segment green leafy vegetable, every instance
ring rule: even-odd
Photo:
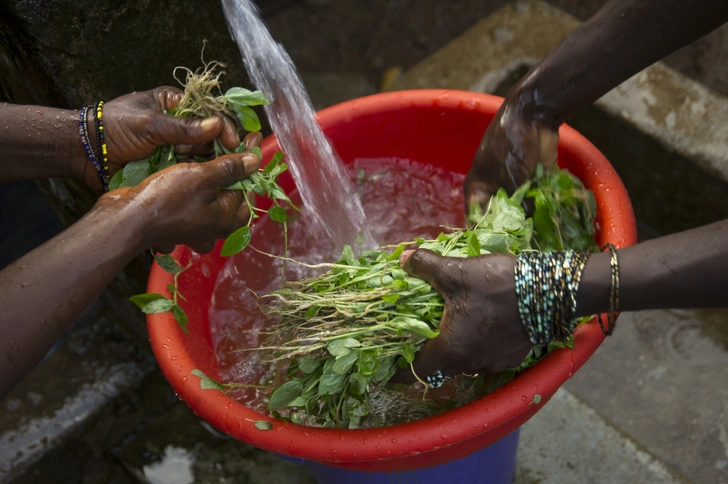
[[[269,210],[268,214],[271,219],[276,222],[287,222],[287,214],[285,210],[279,206],[275,206]]]
[[[273,424],[267,421],[261,420],[255,420],[254,423],[255,428],[261,431],[268,431],[273,429],[274,428]]]
[[[156,314],[170,311],[174,305],[174,302],[170,299],[156,293],[148,293],[135,296],[129,299],[134,303],[146,314]]]
[[[188,333],[187,328],[188,317],[182,308],[175,303],[172,309],[174,318],[181,328],[186,334]]]
[[[205,63],[203,68],[194,72],[185,68],[177,68],[187,72],[184,87],[184,94],[177,107],[166,113],[173,116],[205,118],[216,115],[222,115],[239,122],[245,131],[257,131],[262,128],[257,115],[251,107],[270,104],[262,92],[249,90],[239,87],[230,88],[224,95],[220,94],[220,77],[225,73],[218,69],[224,65],[214,62]],[[277,177],[287,170],[287,165],[282,162],[283,154],[278,151],[265,168],[228,188],[232,190],[242,190],[250,206],[249,194],[253,193],[273,199],[273,204],[271,218],[285,224],[288,217],[285,211],[279,204],[279,199],[296,209],[277,182]],[[152,154],[142,160],[130,162],[110,180],[110,189],[133,186],[141,182],[147,177],[177,163],[178,159],[186,159],[186,155],[176,155],[174,145],[158,147]],[[235,254],[245,249],[250,243],[250,224],[266,212],[251,205],[251,215],[247,225],[248,231],[241,229],[231,235],[232,240],[227,241],[223,255],[227,256]],[[232,151],[226,149],[218,138],[213,144],[215,157],[234,152],[239,153],[248,151],[247,147],[242,143]],[[262,159],[262,153],[259,147],[253,147],[250,151]],[[169,272],[166,262],[160,262],[161,266]]]
[[[249,226],[244,226],[233,233],[226,239],[221,250],[221,256],[227,256],[239,253],[247,247],[251,240],[251,231]]]
[[[269,409],[273,411],[280,410],[286,407],[301,394],[303,388],[301,383],[297,381],[290,381],[285,383],[276,389],[271,395],[269,405]]]
[[[172,274],[176,274],[182,271],[182,268],[174,260],[171,255],[167,254],[168,255],[161,255],[155,256],[155,261],[159,264],[161,268],[167,272]]]
[[[256,385],[251,385],[232,383],[221,383],[208,376],[198,369],[194,369],[189,373],[200,378],[200,388],[204,390],[213,389],[224,391],[237,388],[246,388],[263,389],[267,387]]]
[[[266,310],[280,321],[268,330],[273,336],[262,349],[270,354],[269,360],[282,365],[286,377],[272,393],[268,406],[276,417],[307,425],[331,427],[357,428],[370,413],[369,399],[373,392],[381,391],[398,368],[408,368],[425,342],[437,336],[445,305],[440,295],[426,282],[409,276],[399,265],[399,256],[406,246],[415,246],[453,257],[469,257],[492,253],[518,254],[526,250],[594,249],[594,208],[592,196],[579,181],[565,171],[539,169],[534,180],[520,188],[510,198],[503,189],[493,197],[485,214],[474,208],[469,219],[472,227],[441,234],[434,240],[419,240],[400,244],[390,253],[384,248],[355,255],[350,247],[345,247],[340,260],[334,264],[318,264],[316,268],[329,268],[328,272],[306,279],[284,283],[283,287],[267,296]],[[520,371],[533,365],[554,348],[570,346],[571,342],[534,349],[519,368],[476,379],[471,385],[479,392],[490,391],[508,382]],[[533,217],[527,218],[522,205],[524,198],[533,199],[536,207]]]
[[[242,106],[240,107],[251,106],[266,105],[270,104],[267,98],[259,91],[252,91],[238,87],[232,87],[225,93],[225,97],[230,104],[234,106]]]

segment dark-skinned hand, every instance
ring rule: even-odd
[[[425,280],[442,295],[446,304],[440,326],[440,335],[429,341],[417,354],[412,367],[421,381],[439,369],[446,377],[461,374],[492,373],[519,366],[533,346],[519,318],[513,274],[515,257],[508,255],[489,255],[467,258],[444,257],[432,251],[421,249],[403,253],[400,260],[402,267],[411,275]],[[408,384],[417,381],[410,368],[399,371],[391,381]]]
[[[240,190],[226,190],[225,188],[255,172],[261,161],[252,153],[225,155],[206,163],[180,163],[152,175],[137,186],[120,188],[103,195],[96,204],[95,209],[104,210],[124,210],[128,217],[136,217],[145,228],[145,238],[149,247],[158,246],[169,252],[176,244],[184,244],[199,253],[208,253],[213,249],[217,239],[224,238],[247,223],[250,215],[249,209]]]
[[[193,156],[208,156],[213,154],[213,140],[218,137],[226,148],[231,150],[239,146],[240,140],[234,123],[225,116],[215,116],[207,119],[174,117],[165,113],[178,105],[183,95],[182,90],[172,87],[159,87],[152,90],[127,94],[105,103],[103,107],[103,118],[105,138],[108,150],[110,178],[128,162],[144,159],[155,151],[158,146],[175,145],[175,153]],[[72,171],[88,186],[98,191],[101,191],[101,183],[91,162],[83,152],[74,158]]]
[[[504,102],[485,132],[464,183],[466,210],[472,204],[478,204],[485,210],[491,197],[502,187],[512,193],[532,176],[539,161],[546,168],[555,164],[557,155],[558,135],[557,130],[529,118],[522,105],[523,101],[516,90]]]

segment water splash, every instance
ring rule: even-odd
[[[327,234],[339,250],[345,243],[360,248],[374,248],[376,244],[369,230],[360,201],[336,153],[319,126],[310,99],[291,59],[283,47],[275,42],[260,16],[258,9],[251,0],[221,0],[230,33],[239,47],[247,71],[252,81],[268,98],[272,103],[264,108],[272,128],[285,154],[303,201],[304,209],[312,212],[312,235],[323,233]]]

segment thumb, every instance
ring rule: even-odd
[[[478,205],[483,213],[486,211],[490,200],[494,192],[491,187],[482,182],[466,180],[464,185],[465,205],[465,211],[466,215],[470,213],[470,207],[473,205]]]
[[[152,119],[150,132],[157,132],[157,145],[169,145],[186,144],[190,145],[210,142],[222,134],[225,128],[225,122],[221,117],[215,116],[203,119],[182,118],[159,113]]]
[[[424,280],[434,287],[439,293],[445,297],[452,292],[454,281],[449,273],[453,268],[453,258],[444,257],[431,250],[423,249],[419,249],[413,252],[411,251],[404,251],[400,257],[400,264],[405,271],[410,275]]]
[[[260,165],[260,160],[254,154],[248,153],[234,153],[232,154],[224,155],[214,160],[202,164],[211,183],[220,188],[225,188],[250,175],[256,171]]]

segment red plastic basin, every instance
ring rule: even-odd
[[[170,314],[148,315],[148,330],[154,353],[163,373],[179,396],[201,417],[218,429],[239,440],[273,452],[354,470],[377,472],[401,471],[433,466],[463,457],[504,437],[532,417],[587,360],[603,341],[604,336],[594,320],[576,331],[574,350],[558,350],[501,389],[465,406],[428,419],[384,428],[353,430],[318,429],[277,421],[247,408],[220,391],[200,389],[200,379],[189,374],[195,367],[214,378],[219,374],[209,331],[208,310],[217,275],[223,264],[218,245],[212,254],[196,258],[193,267],[180,276],[180,290],[190,300],[182,305],[189,316],[188,336],[182,332]],[[467,171],[485,128],[502,103],[502,98],[469,92],[438,90],[421,90],[379,94],[340,104],[319,112],[320,124],[345,163],[358,158],[398,157],[431,164],[462,173]],[[592,144],[570,127],[560,128],[559,164],[581,179],[594,192],[598,206],[597,239],[600,245],[609,242],[623,248],[636,242],[635,220],[627,192],[610,163]],[[166,285],[172,282],[172,277],[155,264],[150,275],[148,291],[169,295]],[[184,266],[192,257],[189,248],[178,246],[173,255]],[[278,147],[275,138],[270,137],[263,144],[264,159],[268,160]],[[261,419],[273,422],[273,430],[265,431],[256,429],[253,422]],[[531,404],[536,393],[542,397],[539,405]],[[288,179],[283,182],[291,189],[293,183]]]

